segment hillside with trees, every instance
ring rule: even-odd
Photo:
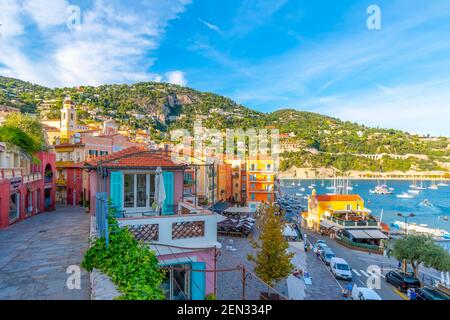
[[[146,129],[155,141],[168,140],[170,129],[181,128],[191,129],[195,120],[202,120],[204,127],[221,129],[232,128],[277,128],[283,136],[281,142],[297,143],[302,146],[301,150],[293,152],[285,152],[282,156],[281,169],[286,170],[293,166],[302,167],[328,167],[332,166],[341,170],[382,171],[407,171],[411,169],[422,171],[438,170],[445,171],[450,159],[449,137],[426,137],[407,133],[399,130],[374,128],[314,113],[289,109],[278,110],[272,113],[257,112],[239,104],[228,98],[212,93],[202,92],[186,87],[161,82],[146,82],[131,84],[102,85],[97,87],[87,86],[71,88],[48,88],[15,79],[0,77],[0,104],[18,107],[25,113],[38,113],[41,117],[50,119],[59,117],[59,111],[66,96],[70,96],[77,106],[80,122],[101,121],[112,118],[124,128],[131,130]],[[371,154],[394,155],[406,155],[401,159],[395,159],[388,156],[375,160],[358,156]]]

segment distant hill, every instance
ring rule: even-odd
[[[446,170],[445,166],[450,160],[449,140],[445,137],[435,138],[423,137],[398,130],[373,128],[323,115],[290,109],[283,109],[268,114],[255,111],[245,107],[225,97],[212,93],[202,92],[189,88],[171,84],[155,82],[143,82],[130,85],[124,84],[51,89],[15,79],[0,77],[0,104],[18,107],[24,112],[36,112],[49,118],[58,117],[63,100],[68,94],[78,106],[80,119],[87,121],[114,118],[118,123],[131,129],[149,129],[154,139],[166,139],[168,130],[175,128],[191,128],[196,118],[202,119],[204,126],[222,129],[229,128],[262,128],[268,126],[274,126],[287,136],[283,141],[289,141],[301,144],[302,150],[284,153],[281,167],[285,170],[293,166],[302,167],[327,167],[332,166],[344,170],[373,170],[383,171],[416,169],[421,170]],[[415,155],[424,155],[425,157],[411,157],[403,159],[384,158],[380,160],[373,160],[359,156],[368,154]]]

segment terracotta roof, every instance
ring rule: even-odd
[[[363,201],[363,199],[358,195],[317,195],[316,198],[319,201]]]
[[[146,147],[140,146],[134,146],[108,155],[97,157],[86,162],[84,166],[91,167],[97,167],[99,161],[102,161],[102,165],[105,167],[114,168],[135,168],[158,167],[181,167],[182,165],[172,161],[170,154],[165,154],[165,152],[160,150],[150,150]]]

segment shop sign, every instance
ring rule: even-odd
[[[22,182],[22,178],[20,177],[15,177],[10,179],[10,189],[11,191],[15,191],[21,186]]]

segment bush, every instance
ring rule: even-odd
[[[109,248],[106,248],[106,242],[104,238],[94,240],[91,247],[86,253],[81,266],[85,269],[90,272],[95,268],[107,274],[123,295],[118,298],[124,300],[161,300],[165,298],[160,288],[164,277],[164,272],[159,268],[158,261],[154,253],[142,243],[138,243],[128,229],[117,227],[116,219],[109,217],[109,224],[115,226],[110,228]]]

